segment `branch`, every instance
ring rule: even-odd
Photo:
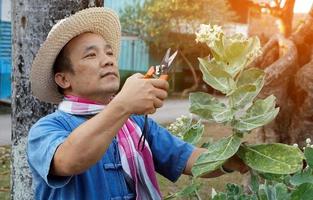
[[[312,43],[312,39],[311,37],[313,34],[313,4],[309,12],[302,25],[300,25],[296,31],[292,34],[290,39],[298,46],[302,45],[308,41],[311,41]]]

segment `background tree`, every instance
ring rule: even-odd
[[[123,31],[129,34],[137,35],[147,43],[150,47],[150,52],[159,51],[158,53],[162,55],[161,51],[170,47],[179,50],[180,59],[179,62],[182,62],[188,66],[192,74],[194,81],[194,85],[184,92],[193,91],[199,87],[199,80],[194,65],[197,65],[197,56],[208,54],[203,51],[208,51],[207,47],[199,48],[200,44],[198,45],[195,44],[195,37],[194,33],[201,23],[222,24],[230,21],[236,19],[235,13],[231,11],[227,0],[222,0],[218,1],[212,0],[170,0],[147,0],[143,2],[138,0],[136,6],[128,6],[122,11],[121,20]],[[201,53],[198,49],[202,49]]]
[[[63,1],[51,0],[47,1],[37,0],[14,0],[12,3],[12,12],[13,54],[12,97],[12,166],[11,184],[12,186],[11,199],[33,199],[33,193],[31,188],[32,180],[27,161],[26,154],[26,149],[27,137],[30,127],[41,117],[53,111],[55,106],[40,102],[31,95],[29,76],[32,62],[36,53],[52,26],[59,20],[81,9],[94,6],[103,6],[103,1],[97,0],[73,0]]]
[[[295,4],[295,0],[268,0],[268,2],[259,3],[259,1],[257,0],[253,0],[254,2],[255,3],[250,6],[250,8],[252,7],[262,12],[262,9],[266,9],[273,16],[278,18],[280,22],[282,28],[281,32],[284,36],[289,37],[292,32],[292,27],[293,11]]]
[[[296,143],[303,144],[306,138],[312,137],[313,123],[313,67],[312,53],[313,41],[313,7],[312,7],[305,20],[288,38],[281,36],[275,36],[263,47],[263,55],[257,59],[253,65],[263,67],[267,73],[266,84],[261,95],[265,95],[270,93],[275,94],[279,107],[281,107],[281,111],[274,122],[260,130],[261,140],[266,142],[271,141],[278,141],[286,143]]]
[[[261,4],[259,0],[229,0],[231,7],[239,16],[238,22],[243,23],[247,23],[248,15],[251,8],[260,13],[261,13],[263,8],[265,12],[269,12],[272,16],[276,17],[280,20],[282,27],[282,33],[286,36],[290,36],[292,30],[293,8],[294,10],[295,2],[297,0],[274,0],[262,1],[262,3]]]

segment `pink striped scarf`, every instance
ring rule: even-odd
[[[140,127],[134,122],[130,119],[128,119],[119,131],[117,135],[118,147],[121,159],[122,168],[130,178],[134,181],[135,185],[136,193],[136,200],[157,200],[162,199],[161,192],[160,192],[156,177],[155,172],[151,150],[146,140],[145,147],[143,150],[138,149],[138,145],[139,139],[142,133]],[[73,96],[66,96],[63,101],[59,104],[58,109],[64,112],[69,113],[75,115],[94,115],[98,113],[103,110],[105,106],[89,100]]]

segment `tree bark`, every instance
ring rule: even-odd
[[[283,35],[284,33],[285,37],[289,37],[292,32],[292,27],[293,11],[295,3],[295,0],[287,0],[285,3],[285,4],[281,11],[281,15],[280,19],[283,25],[284,30],[283,31]]]
[[[103,6],[103,2],[98,0],[73,0],[63,1],[51,0],[47,1],[37,0],[14,0],[11,7],[12,13],[12,32],[13,36],[12,45],[12,62],[13,66],[12,75],[12,152],[11,199],[23,200],[28,199],[33,199],[32,182],[31,174],[27,163],[26,152],[27,136],[30,128],[37,120],[45,115],[54,111],[54,105],[41,102],[31,95],[29,76],[32,62],[42,42],[43,42],[52,26],[59,20],[84,8],[94,6]]]
[[[180,53],[183,59],[186,63],[192,73],[193,79],[194,79],[194,83],[190,88],[184,89],[184,91],[182,93],[182,97],[184,97],[188,95],[189,93],[194,91],[198,88],[199,84],[199,79],[194,68],[192,64],[181,50]]]
[[[307,137],[312,137],[313,123],[313,66],[312,53],[313,41],[312,37],[313,31],[313,6],[307,17],[302,25],[298,30],[291,34],[291,38],[287,39],[282,37],[278,38],[273,38],[267,43],[263,49],[263,55],[254,62],[254,66],[259,66],[265,70],[266,74],[266,83],[260,94],[263,97],[273,94],[277,97],[277,104],[280,108],[280,112],[276,119],[270,124],[263,127],[257,131],[263,142],[271,142],[276,141],[290,144],[297,143],[303,146]]]

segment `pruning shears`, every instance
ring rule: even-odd
[[[160,65],[153,66],[149,68],[149,69],[144,76],[145,79],[156,78],[167,80],[169,79],[169,74],[168,74],[171,68],[171,65],[173,61],[177,55],[178,51],[175,51],[170,57],[171,48],[169,48],[166,52],[166,53],[161,62]],[[149,128],[148,125],[148,115],[145,115],[143,131],[138,143],[138,150],[140,147],[140,143],[141,145],[141,150],[145,149],[144,148],[145,141],[147,138],[147,132]],[[142,145],[141,143],[142,141]]]

